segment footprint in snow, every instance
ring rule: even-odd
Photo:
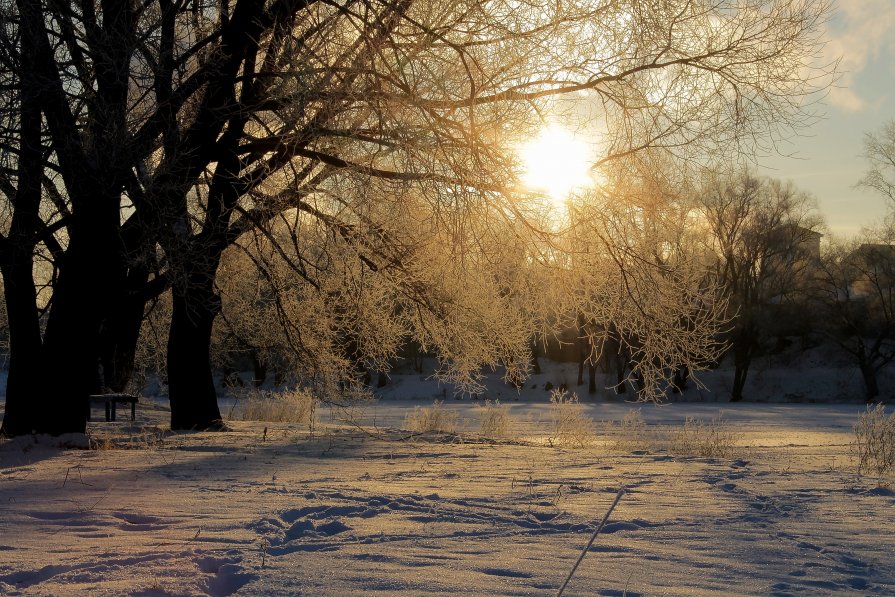
[[[257,574],[245,572],[239,564],[241,558],[237,557],[224,558],[212,556],[197,557],[195,561],[200,571],[211,576],[205,582],[209,596],[222,597],[232,595],[248,583],[259,578]]]
[[[481,568],[477,571],[487,575],[512,578],[519,578],[528,579],[534,576],[532,573],[524,572],[510,569],[498,568]]]
[[[290,542],[305,537],[326,537],[352,530],[352,528],[338,520],[333,520],[316,526],[312,520],[298,520],[284,533],[283,542]]]

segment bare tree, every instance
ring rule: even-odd
[[[834,245],[825,253],[817,279],[816,297],[819,304],[821,328],[859,368],[865,388],[865,400],[870,403],[879,397],[880,391],[878,380],[878,373],[895,359],[895,243],[895,232],[890,227],[872,236],[883,241],[841,243]],[[864,241],[869,241],[872,235],[866,234]]]
[[[876,191],[889,201],[890,207],[895,208],[895,120],[887,122],[877,133],[867,133],[864,140],[865,156],[869,163],[870,167],[859,183],[860,186]]]
[[[741,400],[749,368],[768,332],[767,320],[772,310],[800,296],[816,267],[819,258],[820,220],[813,210],[813,201],[810,196],[797,190],[792,184],[760,178],[745,170],[729,176],[712,176],[704,184],[699,194],[700,208],[708,234],[709,248],[716,254],[717,260],[714,276],[727,295],[734,325],[727,335],[735,368],[731,401]]]
[[[865,231],[859,241],[835,243],[824,256],[822,274],[817,277],[818,289],[817,294],[823,326],[828,335],[854,362],[861,372],[867,403],[876,400],[880,393],[878,375],[895,357],[895,230],[890,216],[885,225]],[[877,192],[887,199],[891,208],[895,208],[895,121],[889,121],[877,133],[868,133],[865,138],[865,155],[870,166],[858,185]]]
[[[58,371],[33,398],[8,392],[7,432],[83,430],[83,404],[105,336],[133,340],[144,298],[170,283],[172,292],[171,326],[167,350],[173,428],[210,428],[220,420],[209,362],[213,324],[222,305],[214,283],[224,250],[254,229],[273,239],[272,221],[292,210],[326,230],[376,277],[386,270],[401,278],[397,286],[430,314],[412,324],[421,326],[440,312],[440,285],[407,264],[401,237],[391,233],[387,198],[414,195],[418,221],[437,223],[432,234],[456,233],[465,243],[452,249],[452,272],[462,274],[467,252],[491,234],[487,219],[507,221],[534,255],[544,236],[517,181],[518,163],[513,147],[539,127],[545,115],[563,109],[557,99],[577,94],[590,105],[604,137],[599,166],[653,148],[666,147],[684,161],[771,144],[811,118],[811,99],[829,83],[829,69],[814,63],[829,5],[825,0],[685,0],[593,2],[547,6],[515,2],[365,1],[330,2],[161,0],[137,4],[107,1],[68,3],[51,0],[2,5],[7,13],[5,47],[12,58],[3,65],[20,100],[29,92],[21,60],[28,52],[39,92],[34,103],[18,102],[21,111],[39,109],[43,120],[28,119],[46,138],[37,171],[59,173],[54,189],[67,213],[56,239],[63,249],[45,333],[27,332],[40,351],[39,363]],[[495,338],[463,328],[471,320],[459,318],[428,332],[443,338],[456,333],[455,352],[444,353],[446,372],[465,378]],[[23,143],[30,137],[22,120],[9,138],[18,172],[28,167]],[[35,172],[4,193],[22,220],[13,197],[35,187]],[[17,409],[35,399],[55,413],[50,422]],[[299,239],[293,270],[300,276],[311,266]],[[500,340],[503,361],[519,361],[514,339]],[[135,308],[116,315],[115,304],[133,298]],[[160,255],[165,269],[153,278]]]
[[[688,200],[685,168],[654,151],[651,159],[616,164],[605,180],[603,187],[574,207],[570,228],[571,292],[572,307],[578,312],[579,327],[590,348],[590,363],[613,356],[619,363],[617,392],[628,382],[636,388],[641,400],[663,400],[666,383],[679,371],[697,372],[703,370],[717,358],[721,346],[716,339],[725,320],[726,301],[721,289],[708,278],[709,264],[697,240],[698,233]],[[625,380],[623,367],[631,370]]]

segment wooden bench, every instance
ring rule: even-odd
[[[116,421],[116,408],[118,404],[130,404],[131,408],[131,421],[135,421],[135,414],[138,397],[134,395],[122,393],[109,393],[107,394],[98,394],[89,396],[88,411],[88,421],[91,421],[91,411],[93,406],[101,404],[105,405],[105,415],[106,421]]]

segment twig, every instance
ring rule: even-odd
[[[580,564],[591,547],[607,521],[610,515],[626,491],[623,487],[618,492],[614,500],[583,550],[563,583],[559,589],[556,597],[561,597],[564,591]]]
[[[84,482],[82,476],[81,470],[82,466],[80,464],[68,468],[66,471],[62,486],[64,488],[68,480],[70,475],[70,471],[73,469],[77,470],[79,478],[78,481],[81,485],[92,486],[92,484]]]

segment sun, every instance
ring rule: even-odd
[[[586,142],[561,126],[551,125],[541,130],[538,136],[520,147],[519,153],[524,165],[523,183],[532,190],[543,192],[555,203],[565,201],[573,191],[594,186],[594,180],[591,173],[592,157],[593,152]]]

